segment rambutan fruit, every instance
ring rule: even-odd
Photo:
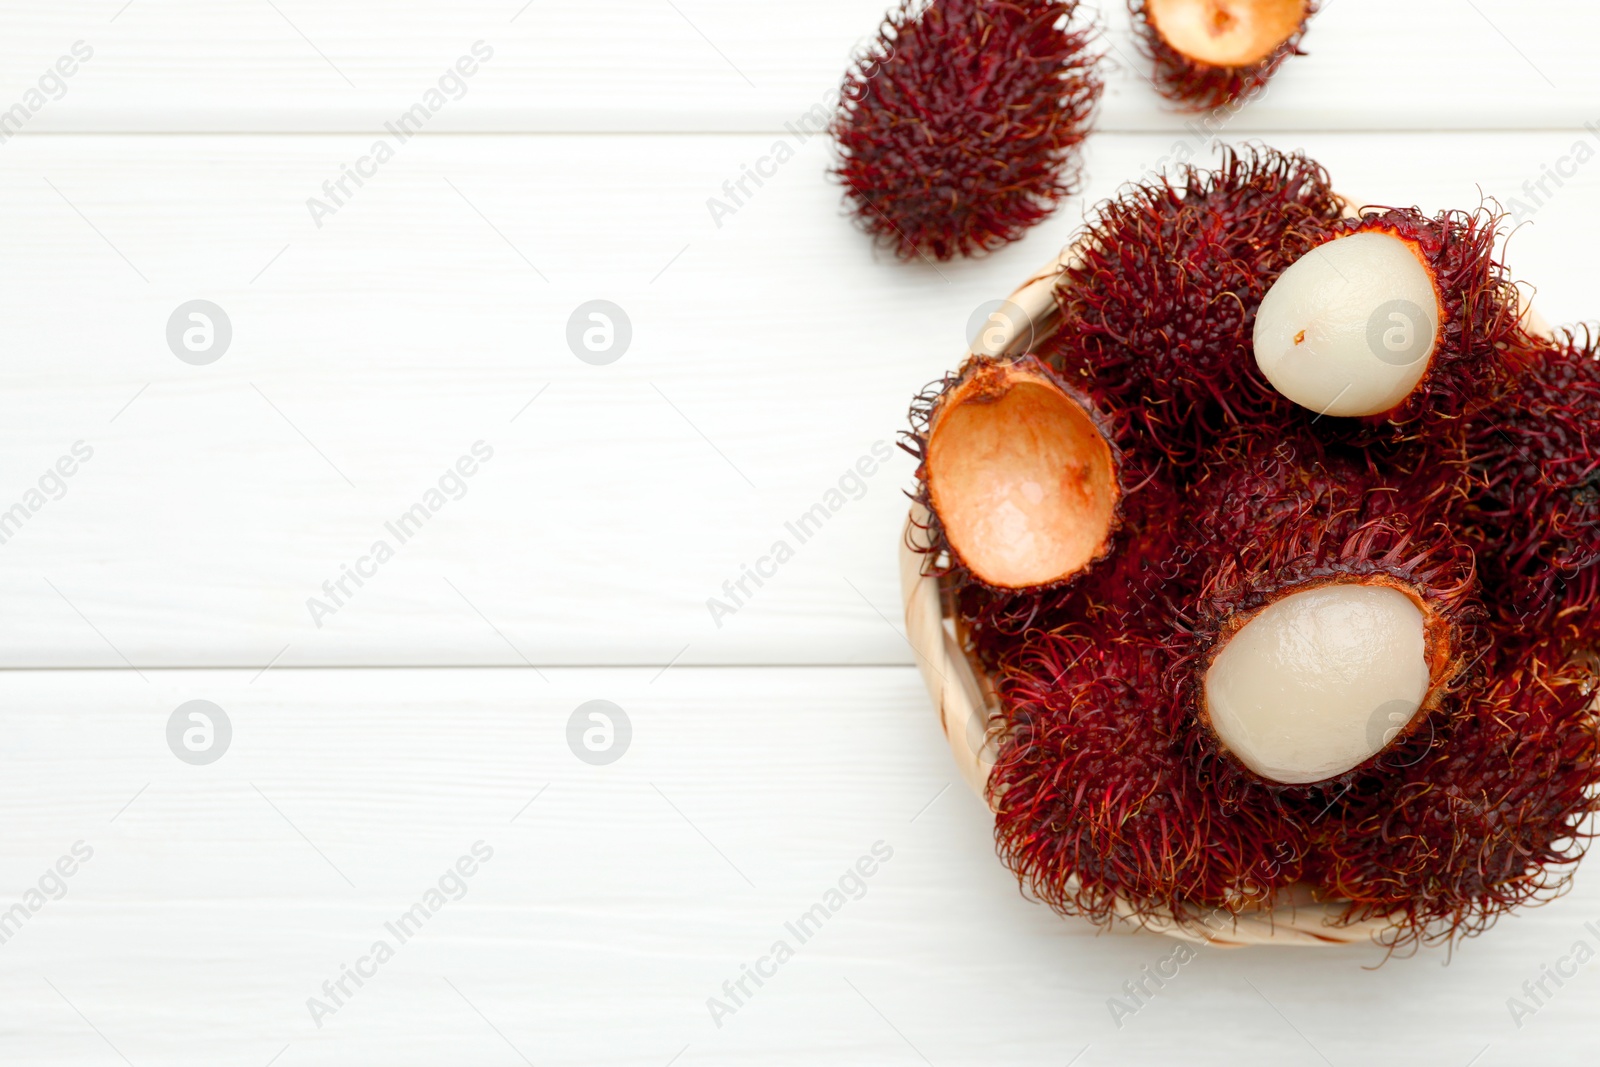
[[[1241,424],[1260,429],[1281,424],[1288,405],[1270,388],[1250,357],[1256,309],[1271,285],[1306,245],[1319,242],[1341,215],[1342,203],[1330,188],[1325,170],[1304,157],[1264,148],[1239,152],[1225,148],[1217,171],[1186,167],[1181,175],[1133,185],[1100,206],[1057,286],[1060,327],[1041,345],[1041,355],[1067,379],[1101,393],[1136,420],[1139,439],[1183,468],[1208,451],[1218,436]]]
[[[1343,440],[1326,441],[1311,420],[1292,420],[1263,434],[1259,428],[1241,429],[1219,439],[1186,480],[1181,522],[1189,528],[1188,559],[1203,570],[1242,544],[1264,542],[1264,531],[1277,531],[1282,524],[1315,519],[1324,538],[1343,539],[1371,520],[1392,517],[1413,527],[1442,525],[1460,533],[1464,496],[1458,464],[1437,462],[1449,451],[1442,443],[1425,455],[1357,447]]]
[[[1327,444],[1293,425],[1268,439],[1251,432],[1240,432],[1219,440],[1204,464],[1196,466],[1188,483],[1179,523],[1187,527],[1187,562],[1204,571],[1243,545],[1261,546],[1266,533],[1316,516],[1332,537],[1335,526],[1347,534],[1366,518],[1388,513],[1382,505],[1388,495],[1381,479],[1362,458],[1331,452]]]
[[[1039,635],[1008,658],[1001,686],[1003,716],[996,761],[988,781],[999,853],[1029,892],[1060,912],[1106,923],[1118,914],[1195,921],[1202,910],[1238,911],[1270,902],[1277,891],[1298,879],[1306,841],[1304,829],[1268,798],[1228,807],[1202,783],[1197,765],[1182,758],[1184,717],[1171,676],[1169,653],[1158,641],[1110,639],[1088,627],[1071,632]]]
[[[1562,634],[1571,645],[1589,651],[1600,649],[1597,612],[1600,607],[1600,350],[1600,338],[1590,329],[1565,332],[1551,342],[1530,341],[1512,367],[1506,391],[1469,421],[1470,524],[1479,532],[1488,603],[1511,624]]]
[[[1493,396],[1499,385],[1505,354],[1521,337],[1518,292],[1494,254],[1501,216],[1487,210],[1446,212],[1431,218],[1414,208],[1374,210],[1338,223],[1309,246],[1272,282],[1255,315],[1252,343],[1257,366],[1276,391],[1315,415],[1358,420],[1353,430],[1389,423],[1411,432],[1430,432],[1457,421]]]
[[[1486,667],[1474,685],[1454,695],[1431,743],[1410,759],[1396,762],[1376,785],[1340,802],[1315,829],[1316,857],[1309,872],[1324,899],[1348,902],[1343,921],[1385,916],[1394,923],[1387,937],[1392,947],[1443,942],[1482,932],[1499,916],[1518,906],[1551,899],[1564,889],[1588,842],[1584,819],[1596,809],[1596,791],[1600,784],[1600,733],[1594,709],[1594,675],[1552,644],[1509,641],[1488,653]]]
[[[1018,238],[1076,189],[1079,151],[1103,87],[1089,29],[1079,23],[1079,0],[904,0],[883,22],[876,40],[845,76],[839,108],[831,126],[839,157],[835,168],[861,228],[906,261],[921,255],[941,260],[993,250]]]
[[[1302,54],[1298,46],[1317,5],[1313,0],[1129,0],[1129,7],[1144,52],[1154,65],[1152,80],[1159,93],[1187,110],[1202,111],[1233,105],[1256,94],[1289,56]]]
[[[1107,555],[1120,520],[1123,486],[1122,463],[1110,421],[1081,393],[1070,388],[1031,355],[1013,359],[975,356],[916,402],[909,449],[919,458],[917,499],[930,511],[929,552],[948,555],[951,567],[987,586],[1007,590],[1056,586],[1071,579]]]
[[[1478,643],[1481,618],[1472,552],[1441,525],[1422,527],[1396,514],[1351,525],[1359,511],[1330,514],[1310,510],[1276,518],[1272,527],[1225,553],[1208,571],[1196,607],[1190,647],[1182,663],[1189,669],[1199,751],[1220,750],[1257,779],[1285,786],[1311,785],[1348,775],[1403,740],[1439,709]]]

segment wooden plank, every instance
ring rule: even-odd
[[[175,1064],[327,1064],[548,1063],[864,1063],[1068,1063],[1165,1063],[1226,1064],[1258,1060],[1349,1062],[1375,1047],[1462,1064],[1490,1045],[1483,1062],[1576,1062],[1593,1049],[1593,976],[1583,969],[1517,1028],[1506,1002],[1584,939],[1600,905],[1592,877],[1561,901],[1508,922],[1457,951],[1388,961],[1376,949],[1201,950],[1190,963],[1170,964],[1173,943],[1148,935],[1101,936],[1023,899],[994,855],[985,808],[958,783],[914,669],[550,670],[544,680],[527,670],[183,672],[0,672],[0,812],[8,829],[0,849],[0,905],[18,902],[78,841],[93,852],[0,944],[0,983],[10,1018],[0,1041],[7,1062]],[[181,763],[167,747],[166,724],[177,705],[201,697],[226,709],[232,745],[210,765]],[[567,722],[579,703],[613,700],[631,720],[632,744],[613,764],[589,765],[567,747]],[[803,944],[786,929],[879,842],[891,853]],[[717,1026],[707,1002],[786,938],[796,953]],[[389,929],[480,841],[493,855],[454,881],[403,944]],[[316,1024],[307,1001],[359,963],[371,974]],[[1153,994],[1117,1019],[1108,1005],[1141,980]],[[392,959],[363,963],[378,939],[393,943]],[[1161,966],[1170,976],[1157,990],[1144,974]]]
[[[705,202],[773,146],[766,136],[457,137],[409,143],[334,214],[313,225],[304,203],[366,147],[352,137],[61,137],[13,142],[0,188],[11,230],[0,252],[8,386],[0,397],[0,512],[25,504],[0,545],[0,664],[15,666],[198,666],[479,664],[910,662],[898,620],[895,554],[912,465],[899,454],[880,464],[913,393],[957,362],[972,311],[1009,290],[1069,240],[1084,206],[1075,201],[1021,243],[985,260],[933,267],[882,260],[844,218],[815,139],[718,227]],[[1311,149],[1352,196],[1431,206],[1475,206],[1483,193],[1512,197],[1571,148],[1570,134],[1297,135],[1280,143]],[[1511,242],[1511,262],[1555,322],[1596,314],[1599,169],[1585,166],[1549,197]],[[188,365],[168,348],[166,324],[180,304],[202,297],[227,309],[232,347],[211,365]],[[632,320],[632,346],[609,366],[581,362],[566,343],[569,317],[594,298],[616,302]],[[1174,150],[1163,135],[1105,136],[1092,144],[1090,199]],[[757,564],[776,573],[717,619],[707,602]],[[389,527],[418,503],[444,505],[403,542]],[[790,527],[816,505],[839,505],[803,543]],[[56,485],[55,466],[81,441],[94,455]],[[461,480],[451,472],[480,440],[494,455]],[[371,575],[335,598],[322,588],[358,566]],[[781,540],[794,552],[780,567],[761,562]],[[394,558],[365,560],[383,540]]]
[[[27,131],[375,131],[420,100],[481,39],[495,54],[428,122],[430,131],[778,131],[837,87],[849,56],[874,33],[889,0],[816,0],[801,6],[770,0],[622,0],[606,4],[529,4],[521,0],[313,4],[307,0],[222,4],[198,0],[82,0],[25,7],[8,14],[0,49],[0,101],[19,101],[77,40],[94,50],[93,58],[27,121]],[[1290,63],[1265,96],[1225,123],[1238,132],[1326,129],[1578,128],[1600,120],[1600,75],[1589,55],[1600,17],[1593,5],[1570,2],[1529,5],[1510,0],[1414,0],[1386,6],[1377,21],[1369,4],[1333,3],[1316,18],[1304,44],[1311,57]],[[1121,2],[1104,4],[1108,88],[1101,128],[1110,131],[1183,129],[1183,122],[1151,90]]]

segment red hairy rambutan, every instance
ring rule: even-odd
[[[1203,570],[1215,564],[1220,556],[1243,546],[1261,549],[1263,537],[1314,515],[1329,525],[1338,523],[1347,534],[1366,518],[1389,512],[1382,504],[1393,495],[1359,455],[1331,454],[1328,446],[1313,435],[1291,432],[1264,439],[1254,432],[1239,432],[1219,440],[1205,463],[1195,466],[1179,522],[1187,528],[1188,562]]]
[[[1289,532],[1307,521],[1320,523],[1319,538],[1341,541],[1372,520],[1392,517],[1412,528],[1442,524],[1453,528],[1461,522],[1462,496],[1458,469],[1434,464],[1403,465],[1394,452],[1352,447],[1343,442],[1322,440],[1314,423],[1294,421],[1266,433],[1242,429],[1218,439],[1184,485],[1184,507],[1177,519],[1185,528],[1187,560],[1204,570],[1242,545],[1259,554],[1275,544],[1281,549]]]
[[[1091,627],[1039,636],[1008,657],[1001,685],[1003,716],[996,761],[989,780],[999,853],[1029,892],[1058,911],[1107,924],[1119,912],[1152,917],[1167,911],[1191,923],[1209,908],[1236,913],[1252,905],[1269,904],[1276,891],[1298,879],[1306,841],[1304,828],[1264,794],[1230,806],[1204,785],[1204,766],[1183,759],[1185,720],[1170,677],[1169,653],[1159,642],[1106,638]]]
[[[1338,801],[1314,830],[1316,849],[1311,871],[1324,899],[1348,902],[1343,921],[1387,916],[1394,924],[1386,937],[1391,947],[1445,942],[1479,933],[1516,906],[1552,899],[1563,891],[1588,842],[1584,818],[1596,809],[1596,791],[1600,784],[1600,730],[1594,713],[1594,673],[1573,662],[1555,644],[1508,641],[1487,655],[1487,665],[1471,687],[1449,698],[1450,708],[1429,744],[1383,768],[1384,773]]]
[[[1176,180],[1160,179],[1133,185],[1099,207],[1078,247],[1078,255],[1059,280],[1060,328],[1041,346],[1041,355],[1068,380],[1100,393],[1135,420],[1142,447],[1163,455],[1182,468],[1196,461],[1230,426],[1281,423],[1288,405],[1261,377],[1250,354],[1255,311],[1270,285],[1306,245],[1316,243],[1340,217],[1341,205],[1321,167],[1303,157],[1264,148],[1239,152],[1225,147],[1220,167],[1213,172],[1187,166]]]
[[[904,260],[926,255],[938,260],[995,250],[1047,216],[1077,186],[1077,151],[1087,132],[1103,86],[1089,30],[1077,25],[1078,0],[904,0],[882,23],[877,39],[847,73],[832,131],[839,149],[835,173],[845,185],[858,225]]]
[[[1596,611],[1600,604],[1600,368],[1599,337],[1588,328],[1564,333],[1551,343],[1530,339],[1513,363],[1505,392],[1469,419],[1470,527],[1478,534],[1489,605],[1512,625],[1558,633],[1571,647],[1592,651],[1600,648]]]
[[[1307,23],[1318,7],[1314,0],[1129,0],[1129,8],[1144,52],[1153,64],[1152,82],[1160,93],[1186,110],[1199,111],[1239,105],[1258,92],[1288,56],[1303,54],[1298,47]]]

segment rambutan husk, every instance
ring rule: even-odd
[[[926,391],[913,408],[909,449],[919,458],[917,500],[931,512],[928,542],[932,556],[947,556],[946,573],[999,590],[1047,589],[1070,581],[1108,554],[1122,516],[1123,466],[1111,422],[1088,397],[1066,385],[1037,359],[1026,355],[1019,358],[972,356],[960,370]]]
[[[1307,158],[1266,148],[1224,148],[1218,170],[1185,167],[1179,175],[1131,185],[1098,207],[1058,281],[1059,327],[1040,347],[1040,355],[1065,377],[1129,413],[1141,447],[1182,469],[1197,463],[1218,437],[1240,426],[1263,430],[1286,423],[1292,404],[1273,390],[1254,363],[1252,339],[1255,312],[1271,283],[1308,247],[1320,242],[1341,218],[1344,202],[1331,190],[1325,170]]]
[[[1298,49],[1308,21],[1318,8],[1314,0],[1129,0],[1129,7],[1143,52],[1153,63],[1152,83],[1162,95],[1185,110],[1198,111],[1235,106],[1255,95],[1289,56],[1305,54]]]
[[[1600,650],[1600,451],[1600,335],[1588,327],[1560,332],[1553,341],[1530,337],[1514,352],[1502,392],[1468,419],[1466,470],[1469,475],[1468,527],[1477,538],[1489,605],[1508,626],[1549,633],[1574,651]]]
[[[1019,238],[1077,189],[1079,146],[1088,132],[1103,85],[1078,0],[903,0],[881,25],[876,41],[858,58],[844,79],[841,102],[831,127],[839,153],[834,173],[844,183],[857,225],[903,260],[924,257],[941,260],[991,251]]]
[[[1001,682],[1002,720],[997,727],[998,755],[987,783],[1001,856],[1030,893],[1059,912],[1108,925],[1115,918],[1164,923],[1195,931],[1214,913],[1231,916],[1268,905],[1299,878],[1306,850],[1306,826],[1268,794],[1227,799],[1206,786],[1207,765],[1185,759],[1186,714],[1170,679],[1171,651],[1156,641],[1126,637],[1109,641],[1089,626],[1037,636],[1008,657]]]
[[[1431,719],[1429,732],[1346,785],[1313,830],[1315,847],[1306,872],[1319,886],[1319,898],[1345,905],[1340,920],[1355,923],[1382,916],[1389,924],[1381,939],[1393,949],[1451,942],[1484,931],[1506,912],[1561,895],[1588,843],[1585,818],[1596,810],[1600,776],[1600,726],[1595,715],[1594,665],[1577,662],[1556,642],[1507,640],[1489,651],[1471,684],[1447,698],[1446,714]]]

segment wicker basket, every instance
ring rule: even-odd
[[[980,665],[968,657],[951,621],[952,605],[937,579],[924,573],[927,514],[917,505],[908,520],[901,545],[900,564],[907,636],[940,718],[941,726],[961,775],[977,796],[988,801],[987,782],[994,761],[988,731],[1000,712],[994,688]],[[1343,906],[1336,902],[1316,902],[1304,886],[1287,891],[1272,910],[1219,916],[1214,921],[1178,922],[1170,914],[1138,915],[1132,907],[1118,908],[1118,929],[1151,931],[1188,941],[1230,947],[1253,945],[1332,945],[1368,942],[1392,925],[1381,917],[1345,925],[1333,925]],[[992,356],[1021,353],[1049,335],[1055,324],[1054,281],[1076,256],[1071,246],[1014,292],[1005,307],[993,314],[971,353]],[[1553,331],[1529,310],[1528,326],[1548,335]]]

